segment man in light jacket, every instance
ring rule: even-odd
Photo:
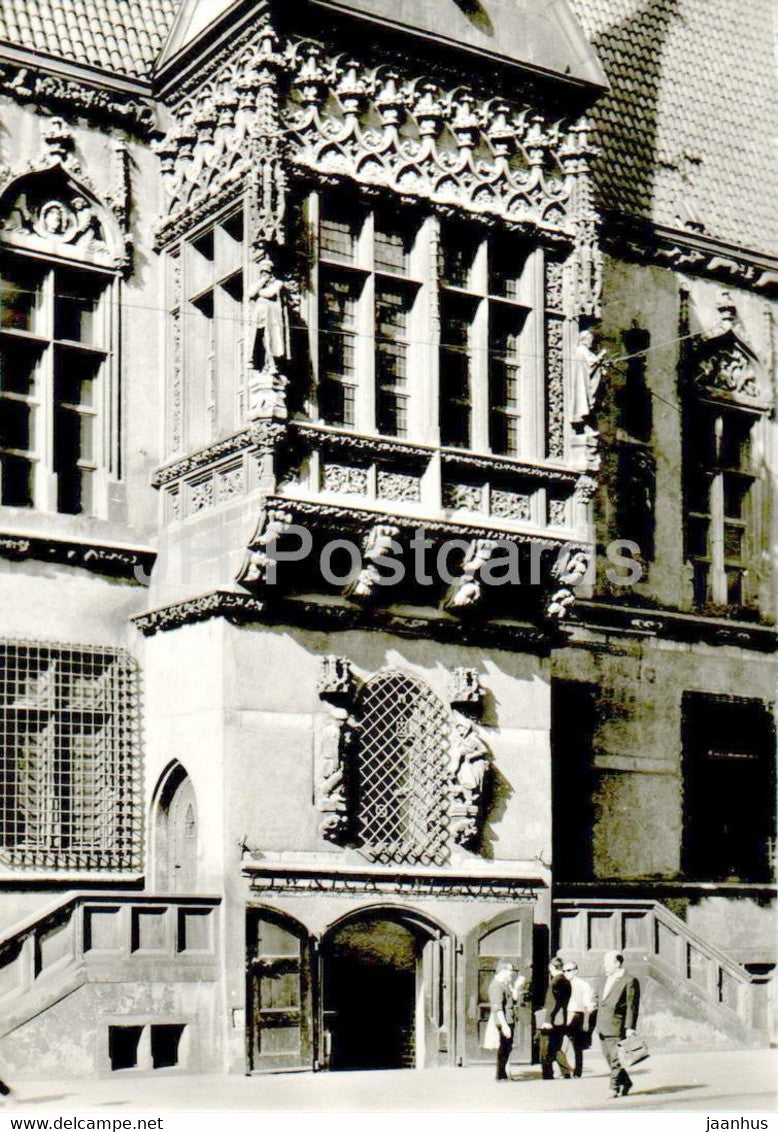
[[[596,1009],[596,997],[589,982],[579,976],[577,964],[571,960],[564,961],[563,973],[570,983],[571,993],[567,1009],[568,1018],[567,1033],[574,1051],[574,1060],[573,1077],[582,1077],[583,1059],[583,1050],[590,1044],[589,1029],[593,1014]]]
[[[526,981],[520,973],[514,980],[514,968],[511,960],[502,960],[497,964],[496,973],[489,986],[488,995],[490,1006],[490,1013],[484,1041],[484,1048],[497,1050],[496,1069],[496,1080],[501,1081],[509,1080],[507,1066],[513,1044],[514,1024],[514,1005]]]
[[[598,1011],[597,1027],[604,1055],[610,1067],[611,1097],[626,1096],[634,1084],[618,1058],[618,1043],[626,1036],[634,1034],[639,1012],[640,988],[638,980],[627,975],[623,967],[623,955],[615,951],[605,952],[603,963],[606,977]]]

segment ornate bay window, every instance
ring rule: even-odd
[[[316,263],[307,320],[314,336],[311,351],[317,373],[315,414],[326,425],[509,456],[537,456],[538,408],[542,403],[542,355],[533,308],[542,292],[543,251],[507,233],[488,235],[485,229],[442,220],[411,207],[366,206],[353,195],[312,192],[307,201],[309,221],[315,228]]]

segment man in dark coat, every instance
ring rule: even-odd
[[[563,975],[563,964],[561,959],[553,958],[549,965],[549,981],[544,1004],[544,1020],[540,1026],[539,1044],[543,1080],[553,1079],[553,1064],[555,1060],[558,1064],[563,1078],[568,1079],[572,1077],[572,1069],[561,1049],[565,1035],[567,1023],[567,1007],[571,992],[570,981]]]
[[[627,975],[623,967],[623,954],[609,950],[604,957],[604,967],[606,978],[600,1001],[597,1019],[597,1027],[604,1055],[610,1067],[610,1084],[612,1097],[627,1096],[633,1083],[627,1072],[622,1066],[618,1056],[618,1043],[626,1036],[634,1034],[638,1018],[640,995],[640,988],[638,980]]]

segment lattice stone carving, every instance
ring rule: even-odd
[[[331,463],[327,462],[323,467],[322,480],[322,489],[334,492],[364,495],[368,494],[368,473],[367,469],[356,466]]]
[[[409,474],[379,469],[377,475],[377,489],[379,498],[395,501],[406,502],[419,502],[421,497],[421,482],[418,476]]]
[[[473,721],[457,714],[454,721],[449,769],[451,802],[450,807],[450,830],[455,842],[466,848],[475,848],[480,837],[482,824],[484,786],[491,762],[489,750]]]
[[[45,869],[125,871],[142,869],[142,800],[139,690],[136,663],[122,650],[94,647],[72,647],[36,641],[0,640],[0,783],[4,805],[0,809],[0,860],[7,865]]]
[[[449,854],[448,819],[451,769],[449,763],[450,721],[445,707],[427,687],[401,672],[381,673],[369,681],[362,693],[358,716],[359,744],[356,765],[357,790],[356,833],[362,848],[372,859],[389,862],[435,865],[445,864]]]
[[[367,186],[381,186],[407,196],[494,216],[568,240],[576,232],[569,213],[574,181],[589,171],[583,162],[579,134],[567,123],[552,122],[530,108],[498,98],[482,99],[461,84],[461,78],[452,73],[449,84],[416,74],[387,60],[388,65],[373,67],[351,57],[328,52],[319,44],[299,40],[291,45],[292,91],[282,113],[289,130],[291,160],[326,176],[346,176]]]
[[[524,521],[529,520],[531,503],[530,497],[521,493],[499,489],[491,489],[491,514],[500,517]]]

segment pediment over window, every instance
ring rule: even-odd
[[[5,242],[37,252],[67,257],[112,267],[120,266],[124,255],[124,241],[115,218],[90,190],[79,183],[60,163],[55,162],[50,167],[21,174],[10,182],[0,196],[0,236]]]
[[[747,340],[742,331],[737,309],[728,292],[722,292],[716,307],[718,318],[711,328],[693,339],[690,361],[690,375],[692,387],[698,394],[718,400],[723,400],[757,409],[768,410],[771,404],[770,382],[768,372],[758,353]]]
[[[696,387],[702,393],[725,397],[750,404],[766,403],[769,399],[767,377],[757,356],[746,343],[730,330],[704,345],[697,353],[693,374],[693,380]]]

